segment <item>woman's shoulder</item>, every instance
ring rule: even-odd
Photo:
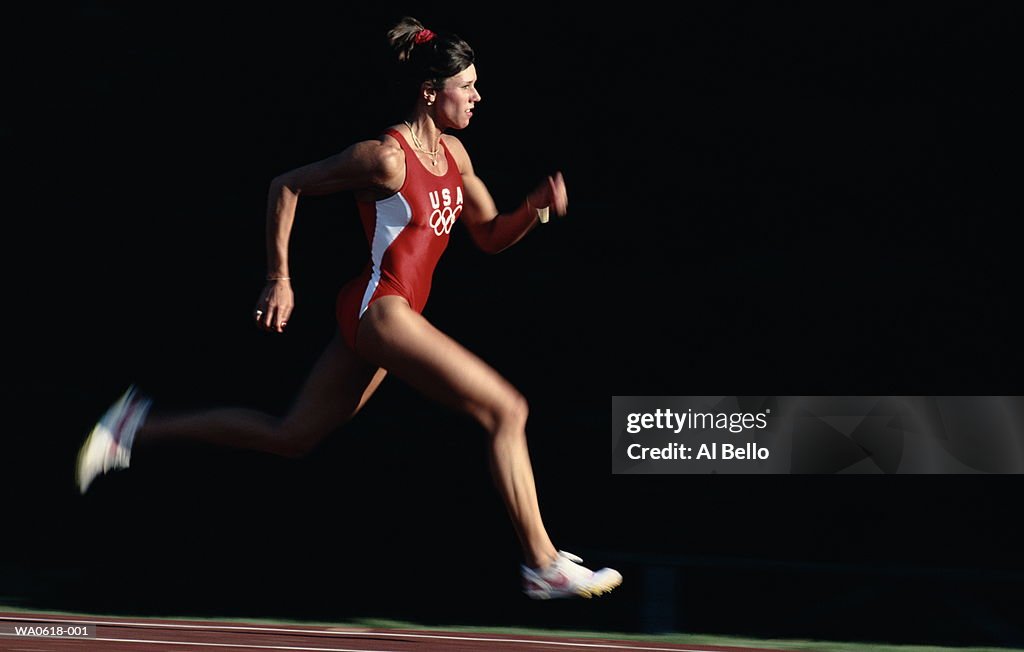
[[[401,146],[394,133],[395,129],[389,126],[378,134],[353,143],[353,147],[369,153],[375,153],[381,155],[385,155],[395,152],[401,153],[403,151]]]
[[[403,151],[398,139],[399,132],[397,126],[393,125],[385,128],[374,138],[369,141],[375,143],[379,148],[382,153],[398,151],[400,153]]]
[[[382,132],[380,135],[354,143],[348,150],[351,161],[361,169],[374,181],[374,185],[388,187],[400,185],[405,175],[405,153],[394,137]]]
[[[381,167],[393,175],[398,175],[404,177],[405,173],[406,158],[405,152],[397,139],[397,127],[393,126],[385,129],[379,137],[377,154]]]
[[[467,151],[463,144],[455,135],[444,133],[441,138],[445,145],[450,151],[458,166],[460,173],[465,174],[472,170],[470,159]]]
[[[454,135],[447,133],[443,133],[441,137],[446,146],[454,153],[457,151],[461,153],[466,153],[466,149],[460,140]]]

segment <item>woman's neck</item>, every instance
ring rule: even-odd
[[[427,153],[434,152],[440,147],[440,140],[443,130],[438,127],[432,118],[428,115],[420,113],[411,117],[405,121],[406,126],[411,130],[414,142],[421,150]]]

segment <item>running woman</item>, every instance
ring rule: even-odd
[[[433,272],[457,221],[467,228],[476,246],[492,254],[512,246],[553,211],[560,216],[567,212],[567,191],[561,172],[548,176],[512,211],[500,213],[462,143],[451,132],[466,129],[480,100],[473,49],[456,34],[432,31],[408,16],[386,33],[404,75],[412,105],[404,122],[386,127],[378,138],[355,143],[335,156],[283,173],[270,183],[266,228],[268,275],[252,315],[255,326],[274,333],[284,333],[294,307],[287,250],[299,197],[353,192],[370,250],[364,270],[341,288],[336,302],[337,333],[315,365],[284,419],[247,409],[223,408],[182,415],[148,416],[151,400],[132,387],[108,409],[81,447],[77,468],[77,484],[83,494],[98,475],[129,466],[133,442],[174,438],[201,441],[295,457],[302,455],[360,411],[389,372],[444,406],[469,414],[488,433],[490,469],[522,547],[521,573],[524,593],[533,598],[589,597],[606,593],[622,583],[621,574],[612,569],[589,570],[578,556],[555,548],[542,521],[525,434],[528,411],[525,397],[489,365],[421,316],[429,295]]]

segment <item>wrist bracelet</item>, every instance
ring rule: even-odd
[[[270,281],[291,280],[291,277],[286,276],[280,277],[273,277],[267,276],[265,280]]]
[[[548,222],[549,216],[549,212],[548,207],[533,209],[531,205],[527,195],[526,202],[528,210],[535,210],[538,221],[543,224]]]

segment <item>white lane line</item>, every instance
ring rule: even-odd
[[[705,649],[670,647],[651,647],[601,643],[581,643],[540,639],[514,639],[409,633],[386,630],[362,631],[333,631],[329,629],[297,629],[251,626],[186,624],[178,623],[160,623],[71,619],[33,618],[19,618],[7,616],[0,616],[0,620],[35,622],[56,622],[102,626],[200,630],[233,631],[244,632],[352,636],[389,636],[399,638],[418,638],[422,639],[476,642],[507,643],[572,647],[595,649],[631,650],[651,652],[709,652]],[[271,649],[307,649],[305,648],[267,648]],[[314,650],[327,648],[307,648]]]
[[[61,639],[61,642],[76,640],[82,642],[92,641],[124,643],[134,643],[151,645],[190,646],[244,649],[274,650],[303,652],[397,652],[393,651],[362,648],[333,648],[311,647],[283,646],[248,644],[214,643],[206,642],[153,640],[114,638],[93,637],[95,638],[69,639]],[[15,636],[10,634],[0,634],[0,636]]]

